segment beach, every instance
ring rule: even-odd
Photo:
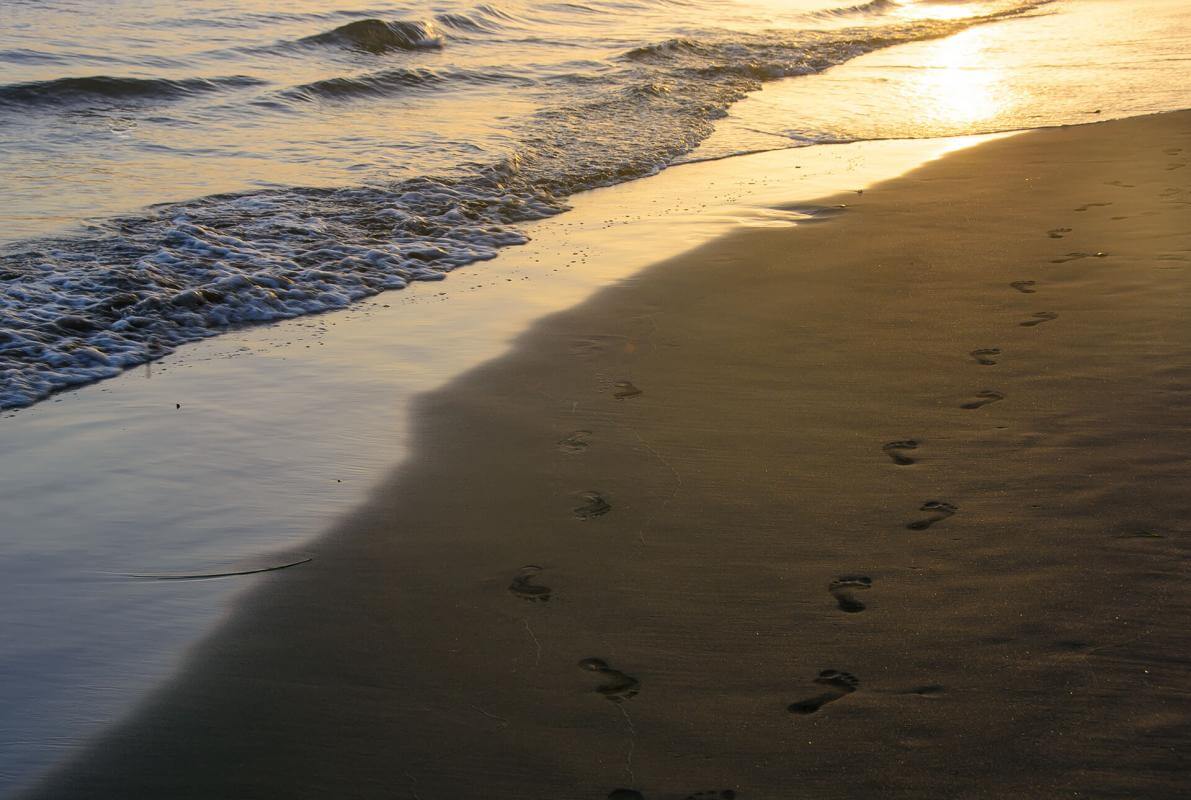
[[[1184,308],[1191,258],[1190,113],[1032,131],[951,154],[891,181],[798,207],[798,225],[744,228],[605,288],[579,305],[536,321],[509,351],[416,400],[408,456],[362,505],[306,550],[310,560],[266,575],[218,628],[188,653],[183,667],[132,714],[31,791],[28,797],[315,798],[854,798],[1182,797],[1186,791],[1188,604],[1185,581],[1191,335]]]

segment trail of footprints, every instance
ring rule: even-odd
[[[800,716],[811,715],[857,691],[861,683],[853,673],[835,669],[823,669],[812,681],[819,689],[815,694],[788,705],[787,712]],[[578,662],[579,669],[599,676],[594,692],[619,705],[636,696],[642,687],[640,681],[598,657],[588,657]],[[828,592],[841,612],[852,614],[863,612],[868,606],[859,598],[872,588],[874,579],[865,575],[843,575],[828,583]],[[535,603],[547,603],[553,590],[537,581],[544,567],[530,564],[519,569],[508,588],[509,592],[523,600]],[[925,531],[955,515],[959,509],[955,504],[940,500],[928,500],[918,508],[925,516],[906,523],[905,528],[914,531]],[[582,504],[573,508],[573,515],[581,520],[590,520],[607,514],[613,507],[600,492],[590,491],[581,494]],[[919,449],[920,442],[912,438],[885,443],[880,449],[896,466],[909,466],[918,462],[910,455]],[[590,446],[591,430],[575,430],[557,442],[558,450],[568,454],[582,453]],[[1006,399],[1004,394],[991,388],[975,392],[975,399],[961,405],[962,410],[975,410]],[[973,349],[969,354],[979,366],[995,366],[1003,351],[996,347]],[[736,800],[736,791],[729,789],[696,792],[687,796],[685,800]],[[640,396],[644,392],[630,381],[618,381],[611,395],[618,401]],[[645,800],[645,795],[635,789],[621,788],[609,792],[607,800]],[[1018,324],[1023,327],[1033,327],[1059,318],[1055,312],[1040,311]],[[1023,294],[1037,293],[1035,280],[1019,280],[1009,283],[1010,287]],[[1059,263],[1085,258],[1101,258],[1108,254],[1073,252],[1052,261]],[[933,685],[910,691],[923,697],[940,693],[944,687]],[[1073,229],[1059,226],[1046,233],[1052,239],[1062,239]],[[1074,210],[1080,212],[1111,203],[1090,203]]]

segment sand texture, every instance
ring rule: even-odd
[[[1185,798],[1191,740],[1191,600],[1186,577],[1191,503],[1191,113],[1021,134],[958,153],[867,192],[827,199],[815,224],[743,231],[634,277],[532,327],[512,351],[420,401],[415,455],[357,512],[309,550],[313,561],[271,574],[150,702],[31,794],[47,798],[402,798],[417,800],[984,798]]]

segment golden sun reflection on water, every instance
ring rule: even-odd
[[[899,7],[896,12],[898,16],[908,19],[919,20],[944,20],[961,19],[989,14],[994,10],[990,4],[978,3],[950,3],[934,1],[921,2],[920,0],[894,0]]]
[[[908,87],[917,100],[922,113],[932,122],[948,126],[973,124],[996,118],[1009,104],[1008,85],[1002,70],[995,61],[987,57],[988,38],[985,29],[973,28],[952,37],[932,43],[927,49],[925,61]]]

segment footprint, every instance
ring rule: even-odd
[[[605,677],[607,682],[597,687],[596,691],[613,702],[620,703],[638,694],[640,685],[637,679],[611,667],[604,660],[597,658],[587,658],[579,662],[578,666],[585,670],[598,673]]]
[[[623,346],[627,340],[627,337],[615,335],[601,335],[597,334],[573,339],[570,346],[570,354],[589,359],[597,357]]]
[[[806,715],[817,712],[825,705],[840,699],[856,691],[859,686],[859,680],[851,673],[829,669],[820,672],[814,680],[815,683],[829,687],[828,691],[807,699],[789,705],[787,710],[791,713]]]
[[[508,588],[510,592],[523,599],[534,602],[549,602],[552,590],[548,587],[531,583],[544,568],[536,565],[527,565],[522,567]]]
[[[1059,239],[1063,238],[1065,234],[1071,232],[1071,228],[1062,227],[1050,230],[1046,234],[1053,239]]]
[[[593,433],[587,430],[578,430],[569,434],[558,442],[557,445],[560,450],[567,453],[579,453],[587,449],[589,445],[588,439]]]
[[[1099,251],[1095,253],[1075,252],[1069,253],[1062,257],[1056,259],[1052,259],[1050,263],[1059,264],[1086,258],[1103,258],[1107,256],[1107,253]]]
[[[609,512],[612,507],[602,495],[597,492],[586,492],[581,495],[586,501],[584,504],[573,509],[574,515],[580,519],[586,520],[595,518],[603,515]]]
[[[1109,181],[1104,184],[1121,188],[1136,188],[1136,185],[1124,183],[1123,181],[1117,180]]]
[[[1032,314],[1033,319],[1021,322],[1019,326],[1032,327],[1058,318],[1058,314],[1054,312],[1043,311]]]
[[[1089,203],[1074,209],[1074,211],[1079,212],[1085,212],[1094,207],[1105,207],[1113,204],[1109,202],[1104,202],[1102,203]]]
[[[684,800],[734,800],[737,796],[736,791],[729,789],[722,790],[713,790],[697,792],[687,796]]]
[[[961,405],[961,409],[971,410],[978,409],[987,405],[1003,400],[1005,396],[1000,392],[993,390],[983,390],[976,392],[977,399]]]
[[[853,591],[871,589],[872,579],[866,576],[842,576],[829,584],[829,591],[837,601],[840,609],[848,613],[857,613],[865,610],[866,605],[854,597]]]
[[[969,354],[976,360],[978,364],[985,365],[995,365],[999,363],[991,358],[993,356],[999,356],[1002,351],[998,348],[985,348],[972,351]]]
[[[934,516],[908,523],[906,527],[912,530],[926,530],[934,524],[954,515],[959,508],[955,505],[942,501],[927,501],[918,510],[932,512]]]
[[[632,383],[628,381],[618,381],[615,385],[615,389],[613,393],[614,398],[621,400],[637,396],[643,394],[643,391],[637,387]]]
[[[1036,281],[1032,280],[1020,280],[1009,283],[1010,286],[1020,292],[1027,294],[1037,292],[1033,287],[1036,285]]]
[[[917,441],[913,440],[902,440],[888,443],[882,446],[882,451],[886,453],[892,459],[895,464],[902,465],[910,465],[916,463],[915,460],[905,455],[902,451],[917,449],[919,445]]]

